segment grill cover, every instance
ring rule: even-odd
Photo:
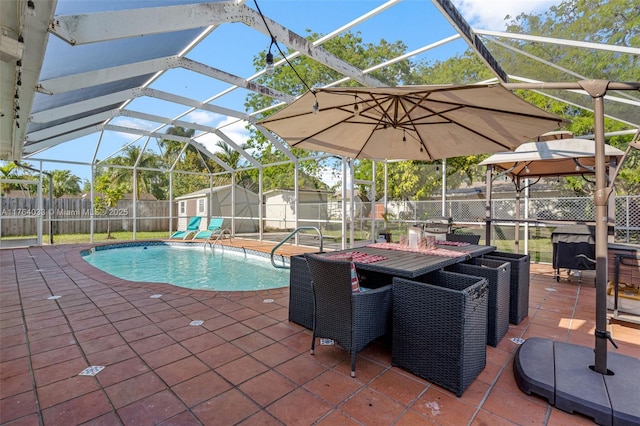
[[[553,268],[558,269],[563,268],[577,270],[595,270],[595,230],[593,226],[581,225],[573,225],[555,228],[551,236],[553,247]]]

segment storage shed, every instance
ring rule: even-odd
[[[327,203],[328,197],[331,191],[313,190],[299,190],[298,195],[298,201],[299,211],[296,213],[295,204],[295,191],[287,189],[276,189],[264,193],[265,215],[265,219],[264,223],[265,229],[288,230],[294,230],[296,218],[299,222],[299,226],[314,226],[321,227],[325,225],[328,219],[328,207]]]
[[[223,228],[232,228],[231,217],[235,216],[235,226],[234,233],[248,233],[257,232],[259,228],[259,195],[243,187],[237,185],[233,187],[235,191],[235,212],[232,212],[232,185],[206,188],[175,198],[177,222],[177,230],[186,229],[188,218],[192,216],[199,216],[203,218],[200,225],[201,230],[207,229],[209,217],[224,217]]]

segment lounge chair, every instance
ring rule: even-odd
[[[189,217],[189,221],[186,230],[176,232],[170,236],[170,239],[185,239],[191,235],[198,232],[200,224],[202,218],[198,216]]]
[[[220,233],[222,230],[223,218],[211,218],[207,230],[204,230],[197,232],[193,239],[210,239],[212,235]]]

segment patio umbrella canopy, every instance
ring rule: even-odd
[[[562,139],[543,142],[531,142],[523,144],[516,148],[514,152],[504,152],[496,153],[485,160],[479,165],[491,165],[500,170],[506,171],[510,175],[521,178],[593,174],[595,163],[595,144],[593,140],[579,139]],[[616,163],[619,164],[624,152],[610,145],[605,145],[605,160],[608,165],[612,156],[617,159]]]
[[[524,101],[500,84],[477,85],[454,85],[340,88],[320,88],[308,92],[279,112],[261,121],[262,125],[278,135],[292,147],[332,153],[352,158],[420,160],[426,161],[460,156],[511,150],[545,132],[556,129],[567,122]]]

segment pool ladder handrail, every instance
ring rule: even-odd
[[[321,231],[317,227],[309,226],[303,226],[299,227],[293,231],[272,249],[270,258],[272,264],[275,268],[290,269],[290,266],[286,265],[279,265],[275,263],[274,258],[275,251],[283,245],[287,241],[294,236],[299,232],[303,230],[314,230],[318,233],[320,245],[320,252],[324,251],[323,250],[323,239]]]
[[[208,243],[210,247],[213,252],[214,248],[214,247],[218,242],[221,238],[223,238],[224,234],[228,234],[229,236],[230,241],[231,241],[233,236],[230,230],[231,229],[226,228],[221,230],[221,231],[217,233],[211,235],[217,235],[215,241],[211,241],[211,237],[205,241],[203,248],[204,248],[206,252],[206,247]]]

